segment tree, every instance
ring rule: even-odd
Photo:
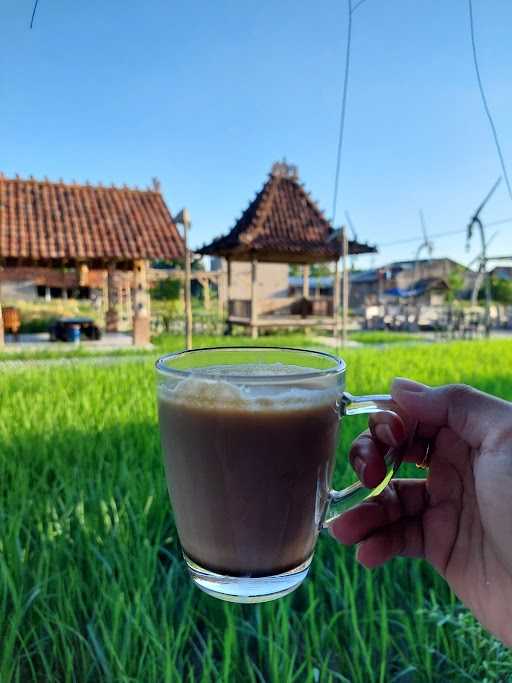
[[[314,264],[311,266],[310,273],[312,277],[320,277],[331,276],[332,272],[328,264],[324,263],[319,264]]]
[[[160,316],[165,330],[169,333],[173,319],[183,314],[183,303],[180,295],[182,284],[180,280],[169,278],[163,280],[159,280],[151,290],[151,296],[153,301],[152,308],[153,312]]]
[[[450,273],[447,279],[447,283],[449,288],[446,293],[446,301],[449,303],[453,303],[458,293],[463,289],[464,285],[463,269],[459,267],[455,267]]]
[[[508,305],[512,305],[512,281],[498,278],[491,278],[491,295],[493,300],[499,303]]]
[[[158,301],[175,301],[180,299],[181,284],[182,284],[180,280],[169,278],[163,280],[159,280],[151,290],[151,298]]]

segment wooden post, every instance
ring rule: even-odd
[[[89,269],[87,265],[83,263],[80,263],[77,269],[78,283],[80,287],[84,287],[88,285],[89,281]]]
[[[115,278],[115,273],[116,269],[115,264],[111,263],[108,267],[107,282],[107,288],[108,306],[106,314],[106,328],[107,332],[118,332],[118,323],[119,319],[118,312],[118,299]]]
[[[250,322],[251,332],[251,337],[254,339],[258,337],[258,330],[257,321],[258,317],[257,304],[256,290],[257,282],[257,259],[253,255],[251,263],[251,318]]]
[[[203,278],[203,301],[205,310],[209,312],[210,306],[210,283],[209,279],[206,274]]]
[[[218,308],[218,316],[221,321],[224,316],[224,310],[226,294],[225,287],[225,274],[219,269],[217,276],[217,282],[218,302],[217,300]]]
[[[147,276],[147,263],[143,260],[134,260],[134,305],[133,328],[133,344],[136,346],[147,346],[150,342],[150,301]]]
[[[343,248],[342,254],[343,272],[343,290],[342,319],[342,344],[346,346],[348,333],[348,319],[349,297],[349,284],[348,261],[347,257],[348,255],[348,244],[347,231],[345,227],[342,228]]]
[[[338,260],[336,260],[335,263],[334,281],[333,296],[333,306],[334,328],[334,334],[336,337],[339,335],[340,327],[340,288],[339,265]]]
[[[192,319],[191,296],[191,258],[188,246],[188,233],[190,226],[190,220],[186,208],[183,212],[184,240],[185,252],[185,279],[184,283],[185,295],[185,333],[186,349],[188,350],[192,349]]]
[[[309,298],[309,265],[304,263],[303,268],[303,296],[305,299]]]

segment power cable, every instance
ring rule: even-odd
[[[30,29],[32,29],[39,1],[40,0],[35,0],[34,7],[33,5],[33,10],[30,23]]]
[[[379,247],[385,247],[397,245],[401,244],[412,243],[420,241],[425,238],[422,236],[416,236],[416,237],[397,240],[385,243],[378,244]],[[428,237],[437,239],[438,238],[466,233],[466,229],[463,230],[451,231],[429,235],[431,236]]]
[[[346,49],[344,79],[343,84],[339,131],[337,153],[336,166],[333,197],[332,218],[332,225],[335,226],[336,212],[338,195],[340,168],[344,134],[346,108],[350,63],[351,40],[352,34],[352,0],[347,0],[348,6],[347,41]]]
[[[469,12],[471,36],[472,49],[474,65],[479,89],[485,112],[489,121],[500,162],[503,174],[510,198],[512,199],[512,189],[510,184],[504,159],[496,128],[488,104],[481,78],[476,48],[474,26],[472,0],[468,0],[469,4]]]

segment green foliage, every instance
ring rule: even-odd
[[[179,301],[182,283],[179,279],[168,278],[164,280],[159,280],[151,290],[151,299],[158,301]]]
[[[310,275],[313,277],[319,277],[332,276],[332,270],[327,263],[322,263],[320,264],[313,264],[310,268]]]
[[[406,342],[420,342],[424,341],[424,337],[420,334],[416,334],[407,332],[391,331],[370,330],[364,331],[349,332],[349,339],[363,344],[398,344]]]
[[[285,599],[256,607],[221,603],[193,589],[186,576],[166,491],[156,419],[153,358],[106,367],[92,362],[73,366],[2,370],[0,418],[0,681],[27,683],[38,681],[79,682],[211,683],[247,681],[255,683],[374,683],[511,682],[512,654],[480,627],[431,568],[418,560],[394,560],[386,567],[369,573],[356,564],[354,549],[341,547],[326,535],[320,538],[310,576],[301,588]],[[408,376],[434,384],[462,380],[512,400],[512,342],[477,341],[383,349],[347,349],[348,387],[353,392],[384,392],[395,375]],[[335,485],[350,480],[345,448],[364,424],[356,418],[345,420]],[[164,337],[162,350],[182,345],[181,338]]]
[[[318,264],[311,264],[309,272],[310,276],[314,277],[327,276],[332,275],[332,270],[329,266],[329,264],[323,263]],[[299,264],[289,264],[289,276],[302,276],[303,272],[303,266]]]
[[[458,293],[462,290],[464,286],[464,282],[463,269],[460,267],[455,267],[450,273],[447,279],[447,283],[449,287],[445,297],[448,303],[452,303],[456,298]]]
[[[504,304],[508,305],[512,305],[512,281],[503,279],[493,278],[491,280],[491,296],[494,301]]]

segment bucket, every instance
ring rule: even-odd
[[[69,326],[67,330],[67,341],[75,344],[79,344],[80,340],[80,326],[76,324]]]

